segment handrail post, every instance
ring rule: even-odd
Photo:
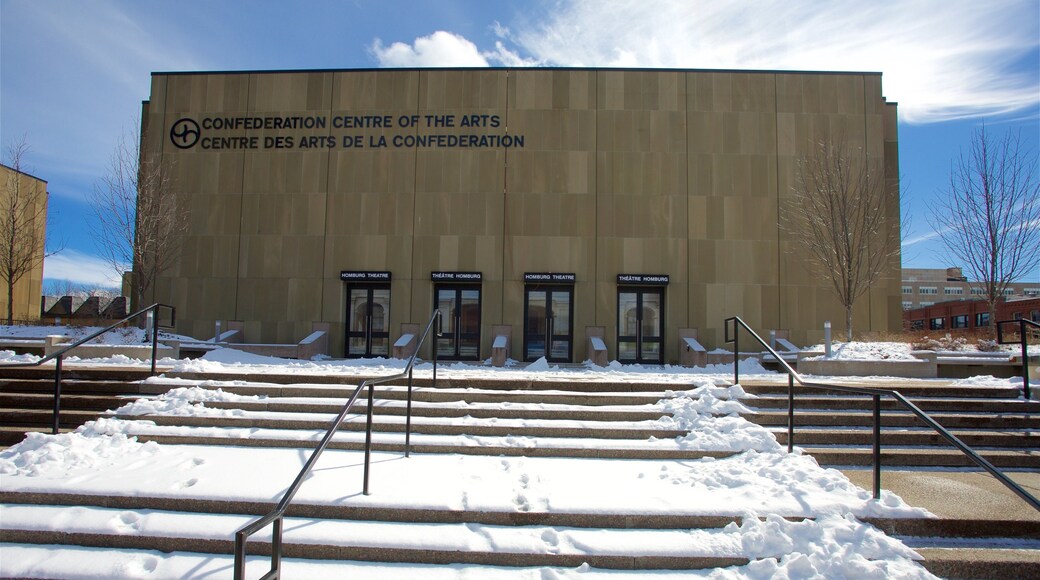
[[[873,476],[874,500],[880,500],[881,482],[881,408],[880,395],[876,394],[873,397]]]
[[[55,371],[55,393],[53,411],[53,425],[52,434],[57,435],[60,430],[60,406],[62,360],[63,356],[59,354],[60,355],[56,358]]]
[[[411,427],[412,405],[413,395],[412,397],[413,381],[413,375],[412,368],[409,368],[407,404],[406,423],[405,457],[410,457],[410,441]]]
[[[370,462],[372,434],[373,412],[374,384],[369,383],[368,388],[367,423],[366,430],[364,472],[363,491],[363,495],[369,495],[369,478]]]
[[[158,307],[154,306],[152,310],[149,311],[149,320],[152,326],[151,331],[151,365],[150,372],[153,377],[156,372],[157,344],[158,324]]]
[[[273,523],[272,550],[272,561],[271,570],[273,574],[272,578],[280,578],[280,567],[282,554],[283,516],[278,516]]]
[[[794,445],[794,410],[795,406],[794,399],[794,376],[789,373],[788,390],[788,443],[788,453],[792,453]]]
[[[1022,360],[1023,392],[1025,401],[1030,401],[1031,397],[1029,379],[1029,363],[1028,350],[1027,329],[1026,318],[1019,319]]]
[[[739,384],[739,355],[740,351],[739,346],[739,331],[738,322],[735,318],[733,322],[734,328],[733,340],[734,344],[734,384]]]
[[[241,530],[235,533],[235,547],[234,580],[245,580],[245,544],[246,540],[245,533]]]

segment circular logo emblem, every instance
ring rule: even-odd
[[[171,141],[177,148],[186,149],[195,145],[200,137],[200,128],[197,122],[188,118],[182,118],[171,127],[170,134]]]

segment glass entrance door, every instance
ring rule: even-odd
[[[441,336],[436,338],[437,357],[452,360],[479,360],[480,332],[481,291],[479,286],[469,285],[436,285],[435,290],[435,306],[441,313]]]
[[[619,362],[659,364],[663,363],[663,288],[644,287],[622,288],[618,290],[618,358]]]
[[[525,292],[525,311],[524,356],[526,361],[533,361],[543,357],[552,362],[572,362],[573,328],[573,287],[565,286],[527,286]]]
[[[347,308],[346,356],[350,358],[373,357],[388,357],[390,340],[389,334],[390,322],[390,287],[386,285],[366,284],[362,285],[348,285]]]

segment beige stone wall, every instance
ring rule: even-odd
[[[870,156],[884,161],[892,192],[889,211],[898,218],[898,165],[895,106],[884,102],[879,74],[776,73],[567,69],[427,69],[265,73],[156,74],[143,112],[147,147],[157,147],[176,168],[177,184],[191,198],[192,224],[179,265],[157,283],[155,299],[177,305],[180,332],[210,337],[215,320],[243,320],[247,342],[297,342],[317,320],[331,323],[332,354],[343,354],[346,288],[338,276],[341,270],[392,271],[391,335],[396,339],[401,323],[425,323],[434,305],[430,271],[482,271],[482,358],[490,357],[491,325],[512,324],[512,358],[522,359],[524,272],[575,273],[574,360],[585,360],[585,327],[603,326],[611,358],[616,356],[617,274],[669,274],[665,300],[665,360],[678,361],[678,329],[694,327],[708,348],[723,346],[723,318],[737,314],[759,330],[789,329],[796,344],[819,340],[825,319],[840,327],[844,313],[826,285],[813,277],[778,224],[779,211],[789,201],[797,163],[819,139],[842,130]],[[203,137],[257,138],[256,148],[211,150],[173,147],[170,132],[179,120],[269,116],[325,118],[327,125],[312,129],[200,129]],[[889,278],[855,306],[857,331],[897,330],[900,326],[899,258],[895,257]],[[451,147],[393,146],[394,140],[431,134],[522,137],[523,147]],[[345,116],[389,117],[389,127],[342,128],[331,123]],[[301,139],[331,139],[336,147],[300,148]],[[454,116],[455,126],[432,126],[426,116]],[[495,117],[497,126],[461,127],[463,117],[489,123]],[[263,147],[278,137],[293,140],[293,147]]]
[[[39,231],[37,238],[41,243],[35,250],[38,258],[33,268],[16,281],[13,288],[12,311],[14,320],[38,320],[40,316],[42,290],[44,243],[46,228],[47,182],[28,174],[17,171],[4,165],[0,165],[0,208],[25,207],[25,200],[35,198],[36,204],[27,215],[36,215],[40,217],[35,226]],[[8,286],[6,281],[0,279],[0,323],[6,324],[8,305]],[[17,201],[11,196],[18,195]]]

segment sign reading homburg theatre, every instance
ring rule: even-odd
[[[410,69],[154,73],[142,113],[142,151],[169,164],[173,185],[192,212],[176,264],[161,274],[145,299],[178,306],[177,332],[210,337],[215,321],[241,321],[246,343],[296,343],[316,330],[327,330],[332,357],[391,357],[394,345],[440,312],[441,327],[419,356],[479,362],[489,359],[496,343],[519,361],[583,362],[591,336],[604,341],[610,358],[625,363],[659,364],[679,362],[679,337],[692,329],[707,349],[724,348],[724,319],[737,314],[760,330],[783,329],[799,345],[821,341],[824,320],[841,319],[843,311],[825,282],[809,275],[808,265],[778,224],[791,203],[797,165],[820,140],[842,136],[856,143],[859,160],[885,164],[886,175],[897,175],[896,106],[885,101],[879,73],[591,69]],[[854,306],[854,325],[864,331],[893,331],[901,325],[899,255],[891,257],[886,277]],[[898,212],[898,184],[892,179],[889,211]]]

